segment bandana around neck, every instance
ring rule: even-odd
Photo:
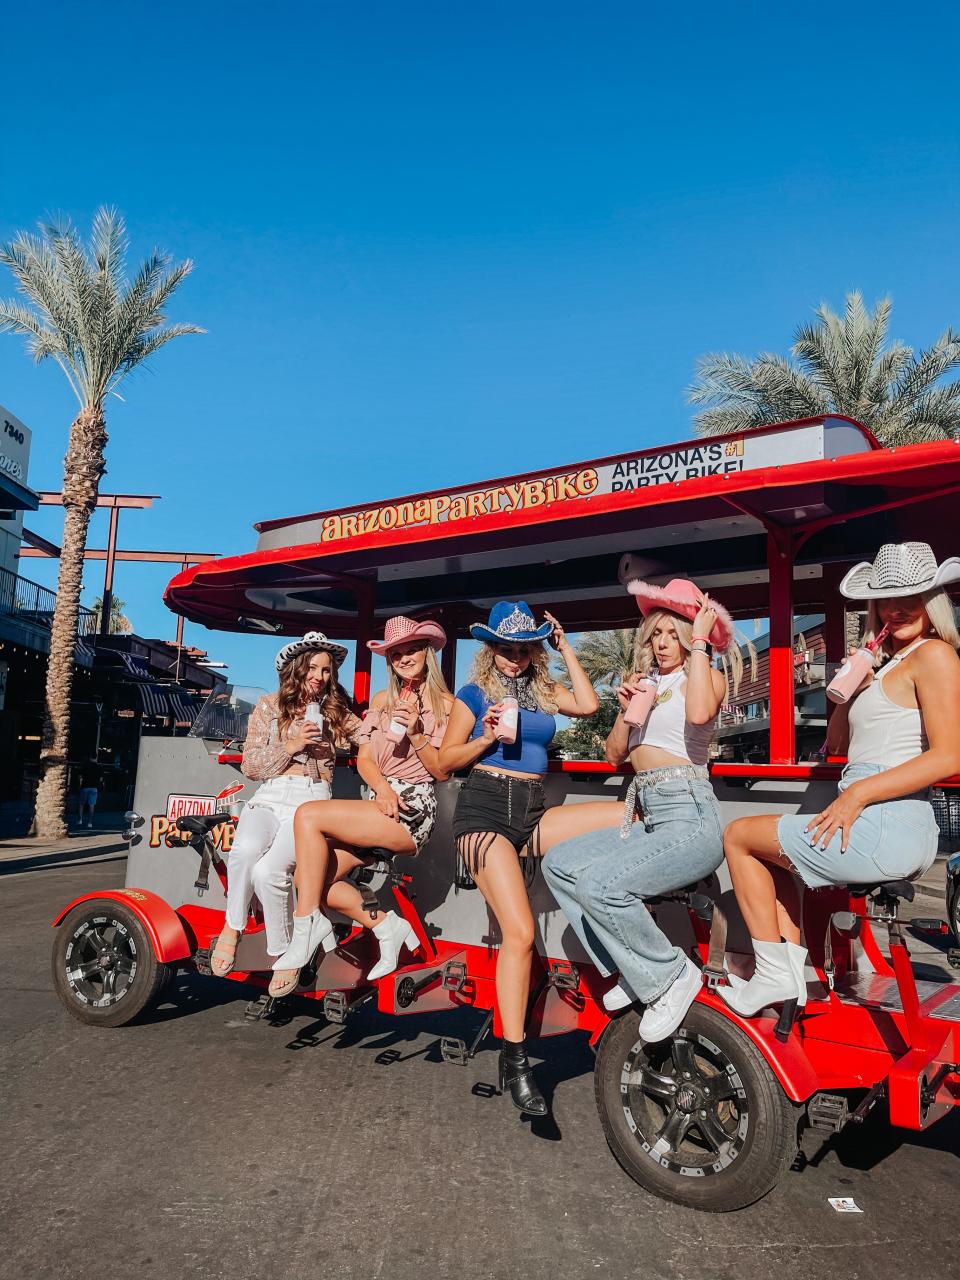
[[[514,697],[517,701],[520,708],[530,711],[536,711],[541,710],[532,692],[533,676],[530,671],[516,678],[505,677],[501,672],[495,671],[503,690],[504,696]]]

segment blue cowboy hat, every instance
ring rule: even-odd
[[[494,605],[490,612],[487,624],[477,623],[471,626],[470,631],[473,638],[488,643],[522,643],[545,640],[552,630],[552,624],[546,621],[538,627],[529,605],[524,601],[501,601]]]

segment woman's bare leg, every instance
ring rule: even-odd
[[[295,878],[298,892],[296,916],[307,916],[319,908],[324,889],[331,877],[331,842],[338,846],[344,843],[359,849],[381,847],[395,853],[414,853],[415,845],[406,828],[398,821],[388,818],[371,801],[310,801],[297,809],[294,821],[297,866]]]
[[[557,843],[597,830],[619,826],[623,820],[624,808],[622,802],[610,800],[560,805],[548,808],[539,825],[539,840],[541,852],[545,855]]]
[[[508,840],[498,835],[487,850],[483,868],[474,873],[474,879],[495,917],[502,936],[496,971],[497,999],[505,1041],[518,1042],[524,1038],[534,940],[534,923],[527,892],[516,851]]]
[[[724,850],[738,904],[752,938],[760,941],[778,943],[783,939],[795,943],[800,943],[800,900],[795,879],[780,848],[777,830],[779,815],[768,815],[738,819],[728,825],[724,833]]]

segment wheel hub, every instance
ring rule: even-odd
[[[678,1089],[676,1096],[676,1103],[678,1108],[685,1113],[689,1114],[699,1109],[701,1105],[700,1091],[690,1084],[685,1084]]]

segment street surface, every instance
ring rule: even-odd
[[[767,1199],[734,1215],[704,1215],[663,1202],[642,1191],[619,1168],[606,1148],[594,1107],[591,1052],[580,1035],[536,1044],[544,1084],[553,1095],[555,1123],[530,1125],[503,1099],[471,1091],[495,1080],[496,1054],[484,1050],[465,1068],[441,1063],[436,1038],[456,1031],[450,1015],[392,1019],[362,1010],[345,1029],[327,1024],[303,1003],[286,1026],[247,1023],[242,1014],[250,989],[197,976],[178,978],[172,998],[146,1024],[99,1032],[74,1021],[57,1002],[50,979],[51,916],[81,892],[123,884],[124,857],[108,851],[86,862],[38,867],[2,876],[0,953],[7,978],[0,1041],[0,1276],[5,1280],[201,1277],[226,1280],[354,1277],[570,1280],[593,1275],[681,1280],[853,1278],[943,1280],[953,1272],[957,1228],[960,1114],[923,1135],[895,1134],[876,1116],[800,1172],[791,1172]],[[828,1196],[853,1196],[863,1214],[837,1214],[827,1203]],[[916,914],[943,912],[929,897]],[[911,948],[939,960],[927,943]]]

